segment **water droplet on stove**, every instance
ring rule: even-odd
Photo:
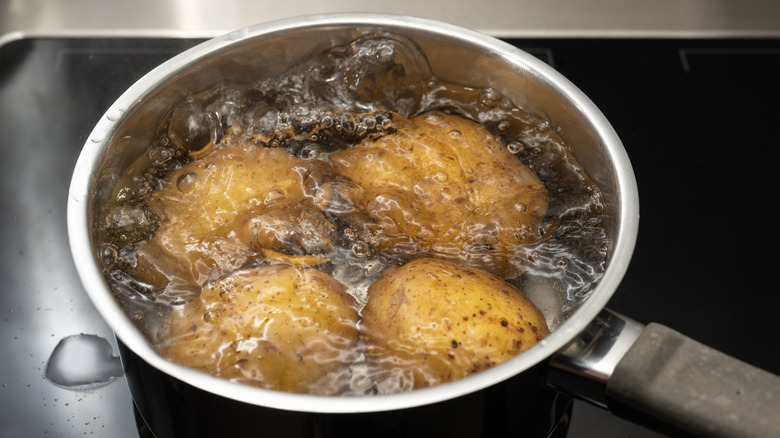
[[[107,339],[94,335],[80,334],[66,337],[60,341],[53,351],[49,359],[45,374],[46,378],[56,385],[70,390],[87,390],[103,386],[122,376],[123,372],[119,357],[113,355],[113,349]]]

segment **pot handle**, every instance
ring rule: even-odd
[[[673,436],[715,437],[780,437],[780,377],[719,352],[662,325],[653,323],[645,326],[605,308],[588,328],[565,348],[551,357],[546,377],[549,384],[607,409],[619,416]]]

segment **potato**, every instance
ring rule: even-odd
[[[378,392],[391,393],[432,386],[461,378],[497,365],[528,349],[550,332],[541,313],[519,290],[504,281],[482,270],[460,266],[447,261],[427,258],[413,261],[402,266],[388,269],[368,290],[368,301],[362,312],[360,344]]]
[[[520,274],[524,258],[521,246],[540,240],[540,226],[548,205],[547,193],[542,181],[482,126],[470,120],[437,112],[430,112],[410,120],[397,115],[393,117],[394,133],[376,138],[370,137],[352,148],[329,155],[330,159],[341,180],[325,182],[317,196],[317,205],[346,222],[378,254],[402,261],[423,257],[437,257],[487,270],[503,278],[511,278]]]
[[[286,264],[242,270],[204,286],[200,298],[186,304],[169,315],[158,334],[160,354],[173,361],[217,376],[270,389],[302,393],[329,395],[341,394],[348,390],[351,376],[350,365],[357,359],[357,315],[354,298],[345,293],[345,286],[323,272],[312,269],[299,269]]]
[[[334,250],[335,228],[313,204],[313,191],[331,171],[326,163],[316,160],[304,160],[290,156],[287,151],[246,144],[227,144],[206,156],[166,175],[164,187],[147,195],[143,200],[145,207],[160,219],[160,225],[151,239],[138,244],[136,253],[137,265],[127,270],[131,275],[161,291],[172,281],[180,288],[198,288],[205,283],[266,257],[301,265],[313,265],[328,260]]]

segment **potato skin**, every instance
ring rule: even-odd
[[[368,302],[362,312],[361,333],[361,350],[365,355],[375,385],[379,393],[393,393],[431,386],[455,380],[497,365],[528,349],[550,333],[541,313],[518,289],[483,270],[460,266],[444,260],[427,258],[413,261],[402,266],[389,269],[368,289]]]
[[[176,310],[168,317],[158,333],[160,354],[173,361],[217,376],[273,390],[324,395],[338,395],[348,391],[351,377],[350,365],[357,359],[358,316],[354,299],[345,292],[345,286],[319,270],[301,269],[288,265],[275,265],[243,270],[204,286],[200,297]]]
[[[334,251],[335,228],[313,204],[314,190],[333,171],[328,164],[318,160],[305,160],[290,156],[288,150],[268,148],[244,143],[225,144],[205,157],[166,174],[164,187],[150,193],[142,199],[146,208],[159,218],[159,227],[151,238],[136,245],[136,265],[127,269],[132,276],[155,287],[160,292],[167,287],[191,289],[194,294],[203,284],[267,257],[302,266],[312,265],[327,261]]]
[[[394,133],[376,138],[369,138],[347,150],[331,154],[330,159],[339,177],[347,181],[327,182],[317,194],[317,205],[343,220],[379,254],[400,261],[424,257],[437,257],[483,269],[503,278],[513,278],[519,274],[525,259],[521,246],[540,240],[539,230],[548,206],[547,192],[541,180],[481,125],[468,119],[438,112],[432,112],[410,119],[393,116]]]

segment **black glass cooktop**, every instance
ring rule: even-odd
[[[780,164],[780,40],[698,40],[551,39],[510,41],[551,64],[585,92],[600,107],[623,140],[636,173],[640,193],[641,217],[638,244],[626,277],[608,306],[643,323],[659,322],[754,365],[780,375],[778,348],[780,300],[780,231],[776,205],[780,200],[779,168]],[[70,176],[78,155],[93,126],[121,92],[153,67],[200,41],[175,39],[93,38],[47,38],[15,40],[0,47],[0,358],[0,437],[97,436],[129,437],[148,436],[136,421],[131,399],[123,378],[99,388],[77,391],[57,387],[45,377],[50,352],[62,338],[85,332],[113,340],[110,331],[94,310],[80,286],[68,247],[65,214]],[[568,437],[655,437],[659,435],[576,401]]]

